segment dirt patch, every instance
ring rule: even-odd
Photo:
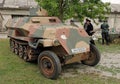
[[[64,66],[63,69],[62,77],[64,78],[65,77],[72,77],[79,76],[79,74],[92,74],[97,75],[101,77],[111,77],[115,78],[120,79],[120,54],[116,53],[103,53],[101,56],[101,60],[99,64],[97,66],[93,67],[87,66],[80,63],[72,64]]]
[[[110,68],[116,67],[114,68],[120,68],[120,54],[112,53],[104,53],[101,59],[100,65]]]

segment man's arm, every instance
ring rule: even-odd
[[[103,24],[101,24],[101,29],[104,29]]]
[[[92,36],[95,32],[93,30],[93,26],[94,25],[90,24],[90,32]]]
[[[90,22],[89,31],[93,31],[93,26]]]

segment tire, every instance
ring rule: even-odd
[[[61,72],[61,64],[59,59],[55,53],[50,51],[44,51],[39,55],[38,60],[38,64],[41,74],[42,74],[46,77],[50,79],[57,79],[59,75]]]
[[[22,57],[25,62],[29,62],[28,54],[27,50],[27,46],[23,46],[24,52],[23,53],[23,57]]]
[[[22,45],[20,43],[19,45],[19,57],[22,58],[23,58],[24,54],[24,49]]]
[[[90,66],[94,66],[98,64],[100,60],[101,55],[100,54],[100,53],[96,47],[95,45],[91,44],[90,45],[90,54],[87,60],[82,60],[81,62],[86,65]]]
[[[18,55],[19,53],[19,44],[15,42],[15,54]]]

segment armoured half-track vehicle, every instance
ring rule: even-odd
[[[59,74],[61,73],[62,67],[63,66],[67,64],[78,62],[80,62],[86,65],[93,66],[97,65],[100,59],[100,54],[98,50],[94,45],[90,43],[90,38],[83,28],[79,28],[69,25],[67,25],[63,23],[56,17],[45,17],[37,16],[29,17],[31,16],[27,16],[25,17],[15,18],[11,19],[7,22],[6,26],[8,29],[8,36],[10,39],[10,47],[11,51],[17,55],[21,58],[26,61],[29,61],[38,60],[38,65],[41,73],[46,77],[51,79],[55,79],[58,78]]]

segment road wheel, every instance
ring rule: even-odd
[[[23,59],[24,61],[28,61],[28,55],[27,50],[27,46],[23,46],[24,52]]]
[[[19,56],[21,59],[24,55],[24,48],[20,43],[19,45]]]
[[[98,64],[100,60],[100,54],[98,50],[95,46],[96,45],[90,44],[90,54],[87,60],[80,61],[84,64],[90,66],[94,66]]]
[[[38,60],[38,65],[42,74],[46,77],[50,79],[57,79],[59,75],[61,72],[61,64],[59,59],[56,54],[50,51],[44,51],[39,55]]]
[[[10,40],[10,48],[13,53],[15,52],[15,43],[11,38]]]
[[[15,54],[18,55],[19,53],[19,47],[18,43],[15,42]]]

